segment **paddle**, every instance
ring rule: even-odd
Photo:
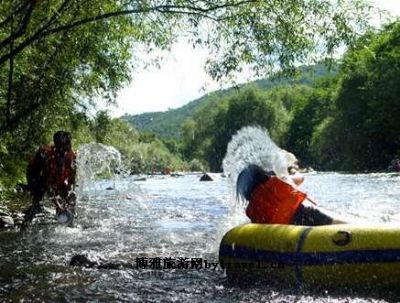
[[[306,199],[313,204],[313,205],[318,206],[318,204],[307,196]]]

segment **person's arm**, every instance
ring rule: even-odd
[[[301,185],[304,181],[304,176],[299,172],[299,168],[298,165],[295,165],[288,168],[288,170],[290,175],[286,178],[291,181],[289,182],[297,186]],[[344,224],[348,223],[348,222],[338,219],[332,218],[332,223],[330,224]],[[318,204],[308,197],[305,198],[315,206]]]
[[[65,209],[57,197],[54,197],[52,200],[53,203],[58,211],[64,211]]]
[[[282,180],[294,187],[297,188],[297,186],[299,186],[304,182],[304,178],[300,173],[296,172],[296,173],[286,176],[281,177]]]
[[[289,175],[287,179],[289,179],[289,182],[296,185],[297,186],[301,185],[304,181],[304,178],[302,174],[300,174],[299,169],[299,167],[297,163],[295,163],[288,167],[288,171]]]
[[[289,177],[293,183],[297,186],[301,185],[304,181],[304,176],[298,172],[297,172],[293,174],[289,176]]]

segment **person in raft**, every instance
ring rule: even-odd
[[[335,219],[324,213],[316,207],[303,203],[307,198],[307,194],[299,190],[297,187],[303,183],[304,177],[299,173],[297,163],[288,168],[289,175],[284,177],[279,177],[272,171],[268,172],[256,165],[250,165],[240,172],[237,181],[237,198],[241,197],[249,202],[246,210],[246,214],[253,223],[280,224],[287,224],[311,226],[338,224],[347,223],[341,220]]]
[[[54,145],[46,146],[41,147],[30,161],[27,168],[27,188],[30,192],[32,196],[32,206],[25,211],[25,218],[23,228],[32,221],[33,217],[42,210],[40,203],[46,194],[55,205],[57,214],[63,211],[68,211],[73,214],[76,201],[76,196],[74,192],[76,169],[76,155],[72,148],[71,142],[72,140],[70,132],[58,131],[53,136]]]

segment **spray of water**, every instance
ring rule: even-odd
[[[288,167],[297,161],[296,157],[292,154],[278,147],[270,137],[266,129],[259,127],[248,127],[241,128],[233,137],[231,141],[228,145],[227,152],[223,162],[223,166],[224,174],[228,176],[231,184],[232,192],[232,197],[234,197],[236,192],[236,184],[237,178],[241,171],[249,165],[252,164],[258,165],[267,171],[273,171],[279,176],[283,176],[288,174]],[[238,225],[249,222],[249,220],[245,215],[245,209],[247,205],[247,201],[231,198],[229,211],[227,216],[222,219],[218,228],[218,238],[221,239],[224,234],[230,229]]]
[[[87,143],[89,144],[84,144],[79,147],[77,161],[77,181],[78,187],[77,192],[78,196],[83,197],[87,196],[88,191],[93,181],[101,175],[105,175],[114,179],[114,188],[115,186],[115,179],[116,173],[120,173],[122,169],[121,153],[113,147],[97,143]]]
[[[223,168],[225,175],[229,176],[231,183],[235,186],[238,175],[241,171],[250,164],[254,164],[263,168],[267,171],[273,171],[279,176],[284,176],[288,174],[288,167],[297,161],[296,157],[292,154],[282,149],[276,145],[270,137],[266,129],[259,127],[248,126],[241,129],[233,136],[231,141],[228,145],[226,155],[223,161]]]

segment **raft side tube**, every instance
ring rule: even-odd
[[[246,279],[253,278],[294,283],[298,285],[339,286],[371,287],[376,288],[397,286],[400,282],[400,228],[395,226],[381,226],[369,227],[346,224],[314,227],[297,226],[291,225],[246,224],[232,229],[222,238],[219,254],[221,266],[225,269],[228,276]]]

